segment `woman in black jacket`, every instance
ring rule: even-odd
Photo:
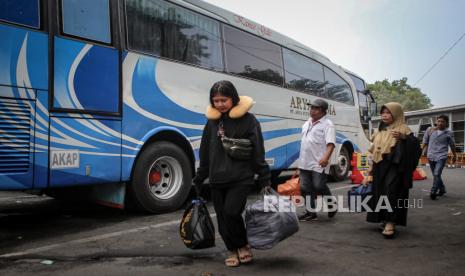
[[[230,81],[219,81],[213,85],[210,91],[210,104],[205,115],[208,119],[203,132],[199,153],[200,165],[193,181],[197,188],[209,177],[212,199],[217,217],[219,232],[227,248],[230,252],[230,256],[225,261],[226,266],[237,266],[241,263],[247,263],[252,261],[252,253],[248,245],[246,231],[242,215],[250,189],[254,184],[254,175],[258,174],[258,181],[263,186],[269,185],[270,181],[269,167],[265,161],[265,155],[264,144],[260,125],[254,115],[248,112],[253,105],[253,100],[249,97],[243,96],[239,97],[236,89]],[[229,155],[224,148],[222,142],[222,137],[249,139],[252,145],[252,154],[250,160],[238,160]]]

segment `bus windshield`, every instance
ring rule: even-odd
[[[366,89],[366,85],[364,80],[352,74],[348,73],[353,81],[357,91],[359,104],[359,111],[361,123],[365,134],[369,139],[371,131],[371,123],[370,125],[371,118],[376,112],[376,104],[373,96],[370,91]]]

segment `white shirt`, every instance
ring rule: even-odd
[[[313,123],[311,118],[306,122],[304,124],[302,128],[302,135],[299,162],[299,169],[312,170],[320,173],[324,172],[329,175],[330,166],[329,164],[324,168],[319,165],[319,161],[323,158],[327,145],[332,144],[336,145],[336,137],[334,124],[325,116],[314,122]]]

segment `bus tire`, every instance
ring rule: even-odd
[[[192,186],[192,173],[190,161],[186,154],[181,148],[174,144],[169,142],[156,142],[143,150],[136,162],[133,172],[132,182],[128,189],[130,205],[140,211],[152,213],[162,213],[176,210],[183,204],[187,197]]]
[[[332,166],[331,165],[331,170],[330,174],[332,179],[335,181],[342,181],[346,179],[348,175],[350,168],[350,161],[349,152],[346,147],[342,147],[339,154],[337,164]]]

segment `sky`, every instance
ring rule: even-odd
[[[417,87],[430,98],[434,107],[438,107],[465,104],[465,37],[443,58],[425,78],[418,82],[421,78],[457,40],[465,34],[465,0],[284,0],[203,0],[250,19],[296,40],[322,53],[336,63],[358,74],[369,83],[386,79],[390,81],[407,77],[410,85]]]

